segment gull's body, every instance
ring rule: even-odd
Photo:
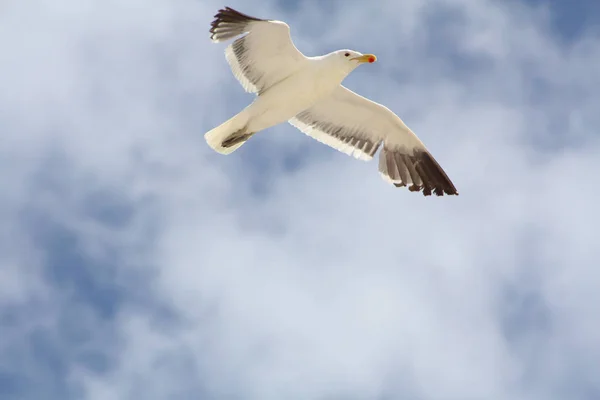
[[[206,133],[205,137],[209,145],[219,153],[228,154],[240,147],[255,133],[287,121],[308,135],[336,149],[364,160],[371,160],[383,143],[379,163],[379,170],[383,177],[397,186],[408,186],[411,191],[423,191],[424,195],[458,194],[453,184],[423,144],[398,116],[385,107],[355,93],[341,85],[346,76],[362,63],[376,61],[376,56],[343,49],[320,57],[306,57],[296,48],[291,40],[289,26],[283,22],[254,18],[227,7],[215,15],[211,30],[211,38],[215,43],[239,37],[226,49],[226,57],[234,74],[246,91],[256,93],[257,97],[249,106],[221,125]]]
[[[251,132],[257,132],[287,121],[316,103],[319,99],[329,96],[340,84],[345,76],[338,76],[342,74],[335,74],[335,70],[329,70],[322,68],[322,63],[327,62],[320,59],[307,59],[306,66],[301,71],[274,85],[262,93],[244,110],[254,117],[249,120],[247,129]]]

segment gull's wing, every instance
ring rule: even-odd
[[[371,160],[383,141],[383,147],[379,161],[379,170],[383,177],[397,187],[408,186],[411,191],[422,191],[425,196],[434,193],[439,196],[445,194],[458,195],[456,188],[443,170],[425,146],[400,118],[386,107],[363,97],[340,85],[332,94],[294,117],[289,122],[306,134],[336,149],[364,160]]]
[[[285,23],[280,21],[260,19],[246,15],[226,6],[215,15],[215,19],[211,24],[210,35],[212,42],[222,42],[243,35],[226,48],[226,58],[234,74],[246,91],[260,94],[270,87],[291,75],[303,67],[309,60],[296,48],[291,39],[289,26]]]

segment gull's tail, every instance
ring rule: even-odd
[[[205,139],[210,147],[219,153],[228,155],[243,145],[255,132],[247,132],[246,128],[248,122],[248,118],[246,112],[242,111],[222,124],[212,129],[204,135]]]

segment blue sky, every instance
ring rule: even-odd
[[[344,47],[377,54],[380,62],[357,69],[345,82],[348,87],[390,107],[418,134],[452,178],[461,194],[457,197],[427,198],[388,186],[378,175],[376,162],[363,163],[321,145],[286,124],[262,132],[229,157],[216,154],[204,143],[203,134],[241,109],[252,99],[233,78],[223,56],[224,47],[208,41],[209,22],[223,4],[213,1],[167,0],[75,1],[8,1],[0,18],[0,124],[4,139],[0,145],[0,216],[0,399],[441,399],[596,399],[600,397],[600,307],[595,299],[599,289],[595,171],[600,170],[600,94],[600,6],[598,2],[461,0],[342,2],[237,1],[227,4],[254,16],[286,20],[299,49],[311,56]]]

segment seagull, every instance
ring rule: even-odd
[[[380,148],[379,171],[383,178],[397,187],[407,187],[412,193],[421,191],[423,195],[458,195],[456,188],[447,175],[425,146],[398,116],[385,106],[370,100],[344,87],[341,83],[358,65],[376,62],[376,56],[351,50],[338,50],[322,56],[307,57],[298,50],[291,39],[290,28],[285,22],[249,16],[229,7],[217,11],[211,24],[210,38],[215,44],[237,38],[225,49],[225,57],[234,75],[246,91],[256,94],[254,101],[239,113],[205,134],[206,143],[219,154],[231,154],[255,134],[270,127],[287,122],[309,136],[335,149],[365,161],[371,160]]]

